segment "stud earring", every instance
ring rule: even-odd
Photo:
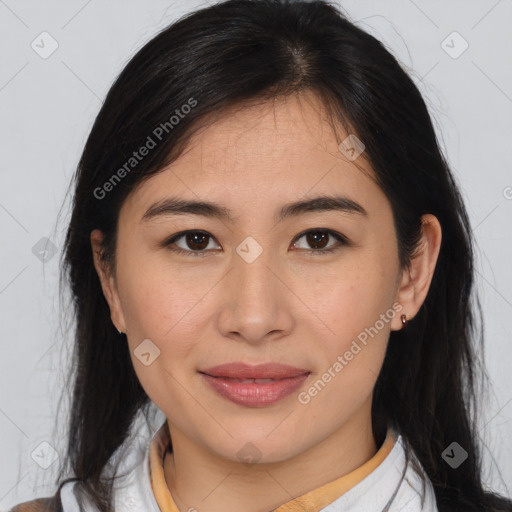
[[[402,326],[406,326],[405,325],[407,321],[407,318],[405,314],[402,314],[401,317]]]

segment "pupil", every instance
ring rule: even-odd
[[[323,236],[324,241],[327,240],[327,233],[313,232],[307,235],[307,239],[308,243],[316,248],[321,248],[325,247],[325,243],[320,246],[322,247],[317,247],[318,243]]]
[[[195,234],[189,234],[187,238],[187,244],[188,242],[190,248],[193,249],[203,249],[207,247],[208,243],[203,243],[207,240],[207,235],[197,233]],[[203,242],[202,244],[199,240],[199,242],[196,242],[197,239],[201,240],[202,238]]]

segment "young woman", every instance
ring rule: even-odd
[[[511,511],[511,501],[484,489],[476,425],[477,333],[473,289],[473,242],[465,207],[439,147],[425,104],[413,82],[381,43],[349,22],[336,8],[321,1],[232,0],[194,12],[161,32],[130,61],[111,88],[92,129],[78,167],[72,215],[66,240],[64,274],[70,280],[77,322],[72,406],[67,457],[55,496],[21,504],[13,510],[216,512],[313,511]],[[151,430],[151,410],[163,413],[156,430]]]

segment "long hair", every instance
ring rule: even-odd
[[[312,90],[322,101],[334,127],[342,127],[362,140],[379,185],[392,205],[401,267],[407,268],[419,240],[422,214],[431,213],[439,219],[443,232],[443,241],[428,295],[416,317],[403,330],[391,332],[387,352],[374,390],[372,417],[374,432],[391,422],[404,437],[407,455],[412,449],[432,482],[440,511],[512,510],[512,502],[484,488],[477,426],[478,384],[487,377],[478,358],[483,341],[480,305],[474,291],[474,243],[467,213],[454,179],[439,146],[424,100],[411,78],[379,41],[350,22],[338,8],[324,1],[230,0],[193,12],[165,28],[139,50],[115,80],[95,120],[81,156],[73,184],[72,214],[63,251],[61,280],[70,286],[76,323],[73,359],[69,376],[72,399],[66,457],[58,477],[61,486],[69,480],[78,480],[83,491],[102,512],[111,511],[115,472],[107,474],[107,464],[116,450],[127,442],[136,413],[147,410],[151,402],[139,382],[131,362],[127,343],[114,328],[93,262],[89,233],[98,227],[104,234],[104,261],[115,269],[116,234],[120,207],[134,188],[180,156],[193,134],[231,107]],[[450,468],[441,454],[455,439],[470,455],[457,469]],[[150,136],[154,145],[145,158],[132,162],[133,152],[147,143]]]

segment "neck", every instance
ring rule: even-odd
[[[233,510],[243,510],[251,512],[262,512],[274,509],[300,496],[351,473],[374,456],[378,449],[377,444],[372,432],[370,420],[363,429],[360,422],[348,422],[320,443],[297,455],[281,462],[247,465],[221,457],[205,449],[176,429],[170,428],[173,445],[173,453],[168,453],[164,462],[164,473],[166,482],[172,497],[180,512],[188,512],[195,509],[205,512],[222,512]]]

